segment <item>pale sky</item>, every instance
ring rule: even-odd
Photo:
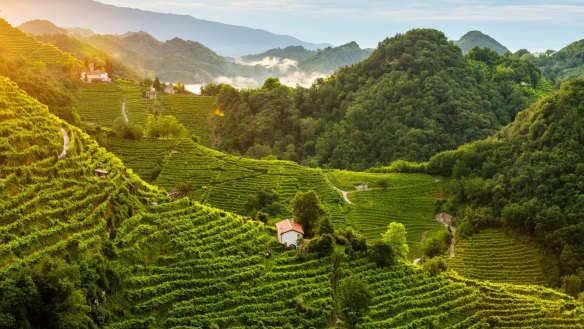
[[[305,41],[319,43],[323,42],[339,45],[355,40],[363,47],[376,47],[377,43],[387,37],[418,27],[427,27],[440,29],[451,39],[457,39],[463,34],[471,30],[479,30],[493,37],[513,51],[524,47],[532,51],[542,51],[548,49],[559,49],[574,41],[584,39],[584,0],[558,1],[533,0],[529,1],[516,0],[506,1],[453,0],[436,1],[414,0],[381,1],[373,0],[350,1],[346,0],[251,0],[236,1],[228,0],[200,1],[192,0],[98,0],[103,3],[167,13],[188,14],[197,18],[231,24],[263,29],[280,34],[287,34]]]

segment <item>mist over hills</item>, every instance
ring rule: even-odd
[[[34,19],[47,19],[60,26],[73,27],[85,27],[102,34],[120,34],[129,31],[146,31],[159,40],[166,40],[178,37],[199,42],[205,45],[224,56],[239,56],[252,53],[258,53],[273,48],[300,45],[308,49],[316,49],[325,48],[329,44],[319,44],[306,42],[287,35],[279,35],[263,30],[208,21],[185,15],[159,13],[104,4],[90,0],[57,0],[47,1],[25,0],[4,0],[2,7],[2,14],[10,23],[17,24]]]

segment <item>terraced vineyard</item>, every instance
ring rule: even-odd
[[[326,174],[330,181],[341,189],[354,190],[347,194],[352,203],[347,214],[347,222],[355,227],[371,238],[379,238],[387,229],[388,224],[393,221],[403,223],[407,232],[407,239],[410,250],[410,258],[416,258],[421,256],[421,241],[423,232],[427,239],[444,230],[443,225],[433,220],[434,216],[433,196],[434,182],[432,177],[419,174],[384,174],[362,173],[343,171],[332,171]],[[355,191],[355,185],[366,184],[373,189]],[[378,186],[381,180],[386,181],[388,186],[384,189]]]
[[[158,93],[158,99],[145,99],[144,94],[146,88],[127,82],[118,82],[116,83],[98,83],[84,84],[76,94],[78,111],[83,117],[85,121],[94,122],[110,128],[115,118],[122,116],[122,100],[126,102],[126,113],[130,122],[145,125],[147,116],[155,111],[160,113],[173,115],[188,129],[189,133],[199,136],[203,145],[209,145],[212,132],[210,120],[215,103],[215,97],[191,95],[173,95]]]
[[[290,201],[298,191],[313,189],[317,192],[334,224],[338,226],[344,225],[343,203],[339,194],[326,180],[321,170],[306,168],[292,162],[284,161],[266,161],[235,157],[203,147],[188,140],[183,140],[175,147],[179,153],[171,155],[165,163],[161,173],[155,184],[168,189],[174,188],[185,182],[190,181],[197,187],[196,196],[200,201],[219,208],[239,213],[243,213],[243,207],[250,196],[261,190],[275,190],[280,197],[280,201],[288,205]]]
[[[91,83],[82,85],[76,94],[77,108],[78,112],[84,121],[93,122],[97,123],[103,126],[111,127],[114,120],[118,117],[122,116],[121,108],[122,104],[123,94],[122,90],[116,84],[108,83]]]
[[[317,261],[298,263],[291,253],[283,254],[274,249],[274,259],[266,259],[263,254],[273,240],[266,233],[264,226],[218,210],[199,205],[189,206],[188,202],[179,201],[159,206],[155,213],[143,214],[128,219],[117,232],[122,238],[117,241],[120,256],[132,264],[128,269],[132,274],[126,281],[126,294],[133,316],[112,326],[112,328],[135,328],[137,323],[144,325],[154,322],[165,328],[199,328],[212,326],[227,327],[241,326],[252,327],[282,327],[288,323],[296,327],[322,327],[327,318],[320,311],[312,314],[300,312],[292,306],[294,298],[302,298],[305,306],[314,306],[325,311],[330,303],[329,269],[325,262]],[[159,258],[146,262],[138,256],[145,247],[155,245],[163,252]]]
[[[174,116],[188,129],[190,133],[199,136],[201,144],[205,145],[209,145],[211,135],[212,135],[211,121],[212,112],[216,102],[216,97],[204,96],[182,95],[171,95],[159,98],[162,106],[162,114],[170,114]]]
[[[16,28],[13,27],[7,22],[0,17],[0,52],[5,51],[9,52],[11,56],[21,56],[26,60],[26,64],[33,68],[36,62],[41,62],[45,64],[48,71],[53,75],[68,75],[72,72],[76,72],[79,62],[76,58],[69,54],[63,52],[53,45],[39,41]]]
[[[326,328],[334,304],[331,279],[333,267],[329,257],[299,262],[293,252],[284,252],[264,224],[185,199],[171,200],[160,190],[141,181],[122,165],[120,160],[104,150],[80,130],[64,123],[6,79],[0,77],[0,239],[0,279],[4,282],[6,273],[28,266],[44,256],[66,259],[67,255],[102,254],[106,240],[111,242],[113,257],[104,257],[112,268],[119,269],[119,287],[113,292],[100,292],[99,305],[80,296],[86,310],[108,309],[111,316],[103,326],[116,329],[135,328]],[[363,328],[584,328],[582,304],[567,296],[539,286],[520,286],[474,281],[451,273],[429,278],[420,268],[403,263],[389,268],[379,268],[369,260],[367,253],[359,252],[342,260],[339,274],[344,278],[355,274],[370,287],[374,296],[371,312],[358,327]],[[208,182],[251,181],[252,173],[272,178],[272,185],[286,191],[290,182],[298,188],[319,182],[317,186],[328,186],[320,171],[305,169],[289,162],[241,160],[183,141],[177,147],[182,152],[172,155],[168,162],[180,166],[180,160],[199,159],[202,172],[208,172]],[[72,139],[65,158],[58,158],[62,148],[61,126]],[[92,176],[95,168],[110,169],[110,174],[103,179]],[[264,250],[272,250],[272,257],[264,258]],[[235,174],[228,177],[229,169],[234,169]],[[187,172],[197,169],[189,166]]]
[[[130,168],[144,180],[149,182],[153,181],[161,170],[166,159],[176,147],[179,141],[175,140],[153,140],[149,139],[131,140],[116,138],[109,138],[105,146],[108,150],[123,160],[124,164]]]
[[[538,284],[542,285],[546,283],[542,269],[539,263],[539,257],[535,247],[511,237],[501,230],[495,229],[489,229],[474,235],[467,239],[458,241],[455,248],[456,257],[450,260],[450,267],[466,277],[488,281],[521,284]]]
[[[46,108],[28,97],[7,79],[0,77],[0,158],[2,178],[0,182],[0,240],[2,244],[0,251],[0,272],[18,269],[45,256],[55,254],[77,244],[80,251],[100,247],[101,242],[106,238],[108,214],[112,207],[112,199],[127,192],[128,185],[126,180],[135,180],[136,176],[126,175],[120,160],[107,153],[80,130],[67,124],[50,114]],[[61,126],[67,131],[70,138],[70,144],[65,158],[58,157],[63,147]],[[94,177],[93,170],[99,167],[110,170],[110,174],[105,180]]]

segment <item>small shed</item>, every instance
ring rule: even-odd
[[[102,169],[96,169],[95,168],[94,173],[95,176],[100,178],[101,179],[105,179],[110,172],[108,170]]]
[[[278,237],[278,241],[283,244],[287,247],[293,249],[297,247],[297,240],[304,237],[304,232],[302,226],[298,223],[297,223],[289,219],[287,219],[276,223]]]
[[[358,190],[367,190],[369,188],[368,184],[358,184],[360,185],[356,185],[355,188]]]

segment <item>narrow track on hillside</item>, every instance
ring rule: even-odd
[[[126,122],[128,122],[129,121],[127,116],[125,108],[126,104],[126,100],[124,99],[122,102],[122,109],[121,107],[122,114]]]
[[[345,202],[352,205],[353,204],[348,197],[348,192],[346,191],[344,191],[338,188],[331,183],[332,187],[341,193]]]
[[[420,244],[423,248],[424,242],[425,244],[426,237],[429,231],[424,231],[422,234],[420,242]],[[417,258],[413,260],[413,264],[416,265],[421,261],[421,258]]]
[[[452,224],[452,215],[445,212],[441,212],[436,215],[435,220],[441,223],[452,232],[454,236],[456,232],[456,226],[455,228]],[[455,253],[454,249],[455,245],[455,237],[453,237],[451,243],[449,250],[450,250],[450,258],[454,258],[455,257]]]
[[[68,134],[66,130],[64,128],[60,128],[63,138],[63,148],[62,152],[59,156],[58,158],[61,159],[66,157],[67,151],[68,148],[70,143],[70,139]]]

